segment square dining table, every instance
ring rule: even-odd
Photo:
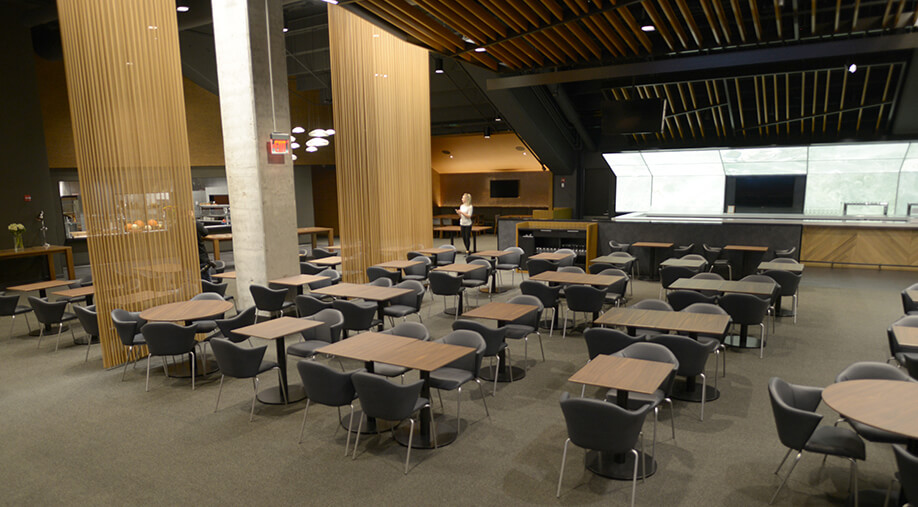
[[[493,320],[497,321],[498,327],[505,323],[514,321],[534,311],[539,310],[537,306],[532,305],[498,302],[490,302],[487,304],[473,309],[463,314],[464,318],[477,318]],[[478,375],[480,379],[491,381],[497,376],[497,382],[510,382],[522,379],[526,374],[526,369],[516,366],[510,367],[507,360],[505,349],[498,353],[498,363],[506,366],[495,373],[495,368],[490,366],[482,367]]]
[[[300,274],[271,280],[269,280],[269,284],[281,285],[287,287],[295,287],[298,295],[303,293],[303,286],[315,282],[316,282],[328,279],[324,276]]]
[[[469,272],[478,270],[485,269],[485,266],[477,264],[456,263],[446,265],[437,267],[432,270],[435,271],[440,271],[457,273],[458,275],[462,276]],[[463,301],[463,296],[464,290],[458,294],[458,306],[456,310],[460,316],[462,315]],[[450,315],[454,314],[452,309],[446,309],[444,313]]]
[[[341,298],[358,298],[377,302],[378,308],[377,317],[380,322],[378,326],[378,331],[382,331],[384,327],[384,315],[383,311],[387,301],[400,296],[414,292],[413,289],[389,287],[381,287],[372,285],[345,283],[341,283],[310,291],[311,293],[331,296]]]
[[[649,275],[648,276],[650,280],[657,280],[658,266],[657,260],[658,258],[658,252],[661,250],[666,250],[673,247],[675,243],[669,242],[654,242],[642,241],[640,242],[636,242],[632,244],[632,248],[644,248],[649,249],[650,256],[649,260],[650,264],[648,271]]]

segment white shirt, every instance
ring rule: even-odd
[[[461,212],[469,216],[469,218],[464,216],[460,216],[460,223],[459,221],[460,226],[468,226],[472,225],[471,216],[473,212],[473,206],[471,205],[462,204],[459,208],[460,212]]]

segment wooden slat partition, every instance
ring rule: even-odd
[[[366,267],[380,262],[404,258],[407,251],[432,246],[430,121],[428,56],[426,51],[403,41],[340,7],[328,5],[334,121],[336,131],[336,162],[343,278],[349,282],[364,282]]]
[[[139,310],[163,303],[188,299],[200,290],[186,124],[175,6],[172,0],[146,0],[142,2],[125,2],[118,0],[58,0],[58,5],[79,177],[88,233],[88,247],[94,281],[104,367],[112,367],[128,359],[111,323],[110,313],[113,308]]]

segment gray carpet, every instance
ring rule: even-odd
[[[311,406],[303,444],[296,443],[305,402],[286,408],[258,404],[254,423],[247,422],[253,386],[247,381],[227,380],[219,412],[213,413],[220,375],[205,379],[193,393],[187,379],[168,379],[154,359],[150,392],[144,392],[144,360],[120,382],[121,369],[103,370],[98,345],[84,364],[85,346],[74,345],[67,331],[56,354],[53,340],[45,340],[40,350],[19,320],[12,339],[7,339],[8,319],[0,325],[0,488],[3,504],[304,504],[404,503],[409,504],[627,504],[631,483],[598,478],[583,468],[583,449],[570,448],[561,499],[554,498],[566,432],[557,399],[563,390],[578,394],[581,388],[565,380],[587,361],[582,335],[543,337],[546,361],[542,363],[536,336],[530,338],[527,378],[511,384],[500,384],[494,398],[485,386],[491,417],[487,419],[476,387],[470,385],[462,395],[463,433],[454,444],[432,451],[413,451],[410,474],[402,475],[405,449],[385,434],[362,439],[356,460],[343,456],[345,433],[338,425],[335,408]],[[675,410],[676,440],[671,439],[669,409],[662,410],[656,454],[659,471],[636,489],[638,505],[764,505],[780,482],[773,472],[786,450],[777,439],[766,387],[768,377],[779,376],[793,383],[826,386],[849,363],[865,360],[884,361],[888,355],[885,328],[902,313],[898,291],[916,280],[913,273],[807,267],[801,287],[799,320],[779,319],[776,334],[770,337],[762,360],[756,351],[727,351],[727,377],[719,379],[721,398],[707,405],[705,422],[698,421],[699,405],[676,401]],[[780,505],[840,505],[846,500],[848,462],[830,457],[824,469],[818,456],[806,454],[776,503]],[[886,488],[895,466],[890,447],[868,443],[868,460],[860,465],[860,488]],[[435,338],[447,333],[453,319],[441,313],[444,301],[425,299],[424,320]],[[633,301],[657,296],[659,284],[637,282]],[[440,424],[452,424],[455,416],[455,391],[443,394],[446,414]],[[522,343],[510,343],[515,363],[522,363]],[[823,424],[832,424],[838,415],[822,405]],[[479,248],[494,248],[494,237],[483,237]],[[264,374],[262,386],[275,385],[276,375]],[[518,289],[494,298],[502,301],[518,293]],[[644,425],[649,444],[652,419]],[[709,360],[709,378],[713,377],[713,360]]]

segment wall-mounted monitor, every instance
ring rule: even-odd
[[[649,99],[639,99],[616,101],[604,101],[601,106],[602,116],[602,132],[603,136],[621,134],[662,132],[666,107],[666,99],[656,98]]]
[[[490,180],[490,198],[519,198],[520,194],[520,180],[516,179],[511,180]]]
[[[803,213],[804,197],[806,185],[806,175],[769,175],[765,176],[727,176],[725,192],[725,211],[732,205],[736,213]]]

